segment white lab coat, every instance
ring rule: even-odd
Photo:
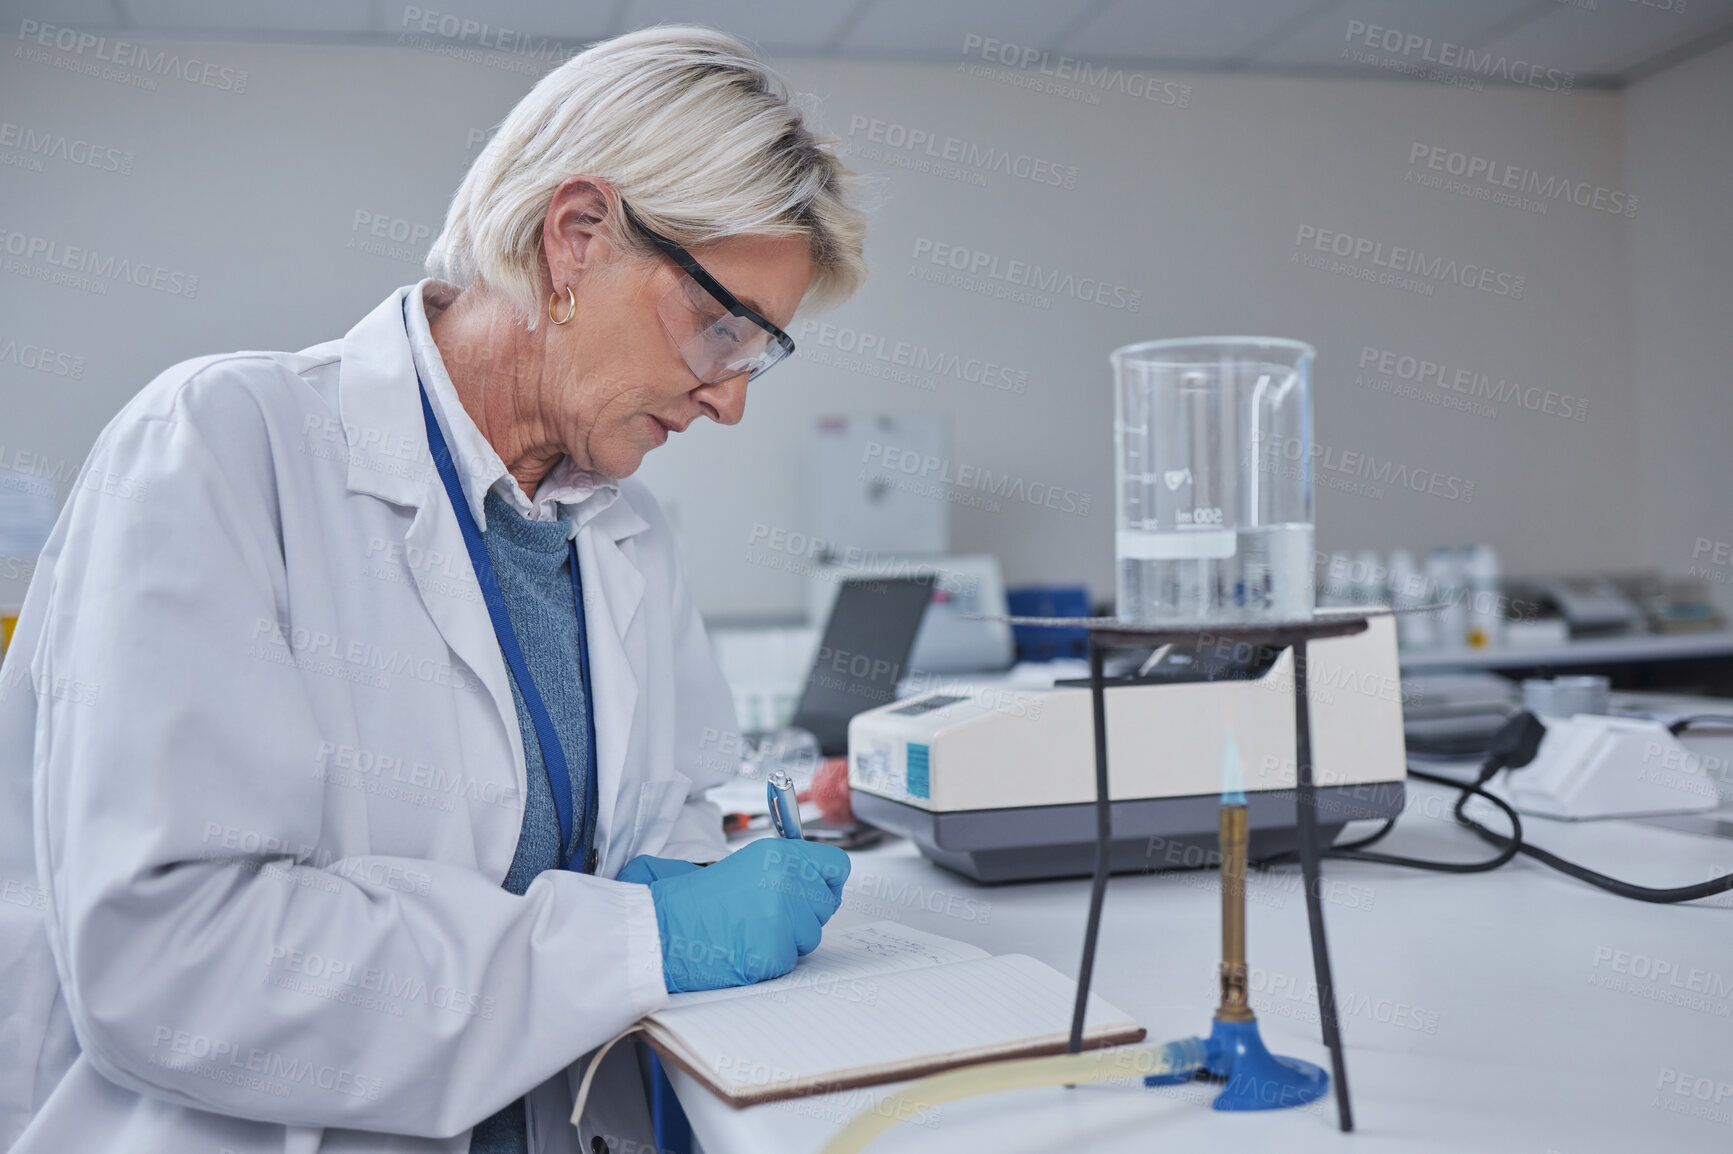
[[[725,853],[718,810],[700,795],[723,778],[733,712],[657,503],[637,481],[602,488],[576,506],[598,745],[597,876],[548,871],[521,898],[502,890],[525,809],[525,759],[505,666],[444,490],[431,466],[402,309],[402,288],[342,339],[298,353],[245,353],[186,361],[151,382],[100,435],[42,556],[0,678],[0,1143],[17,1154],[464,1153],[474,1123],[528,1092],[534,1151],[589,1151],[592,1134],[638,1141],[606,1108],[644,1115],[628,1060],[577,1131],[568,1122],[578,1058],[665,1000],[657,924],[648,888],[607,880],[640,852],[709,861]]]

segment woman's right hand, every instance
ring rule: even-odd
[[[836,847],[789,839],[765,838],[751,843],[708,868],[654,881],[649,884],[659,926],[666,988],[671,993],[744,985],[783,975],[793,969],[798,957],[818,947],[824,923],[837,911],[851,866],[848,855]]]
[[[623,866],[616,877],[617,881],[648,885],[655,881],[686,874],[702,868],[700,864],[680,859],[670,859],[641,854],[634,857]]]

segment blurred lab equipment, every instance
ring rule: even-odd
[[[52,477],[12,468],[0,469],[0,557],[34,560],[46,542],[55,521],[55,486]]]
[[[1518,708],[1516,686],[1508,679],[1491,673],[1471,671],[1405,675],[1402,682],[1403,721],[1408,752],[1412,756],[1452,757],[1480,755]]]
[[[842,579],[881,576],[930,578],[933,585],[932,601],[920,623],[904,673],[948,673],[1003,670],[1011,664],[1014,652],[1012,628],[1001,619],[1008,613],[1004,583],[998,557],[984,554],[963,556],[840,558],[815,570],[808,582],[808,621],[827,621]]]
[[[805,788],[811,783],[823,759],[818,740],[810,731],[796,727],[784,727],[742,734],[740,775],[754,781],[767,781],[779,773],[788,777],[796,788]]]
[[[1385,561],[1373,550],[1336,550],[1320,557],[1319,605],[1341,607],[1391,606],[1398,614],[1399,641],[1406,654],[1427,651],[1453,652],[1561,646],[1577,640],[1646,635],[1712,633],[1725,626],[1702,579],[1650,573],[1506,579],[1498,553],[1488,542],[1431,548],[1423,573],[1408,549],[1394,548]]]
[[[1479,544],[1467,549],[1462,565],[1467,605],[1466,645],[1473,650],[1502,645],[1504,637],[1504,620],[1501,571],[1497,555],[1489,545]]]
[[[1426,569],[1428,592],[1427,604],[1439,606],[1432,614],[1435,622],[1435,642],[1440,649],[1459,649],[1467,647],[1467,602],[1460,551],[1449,547],[1435,547],[1428,554]]]
[[[1310,618],[1314,607],[1312,561],[1313,532],[1311,370],[1315,349],[1301,342],[1259,337],[1229,337],[1154,341],[1120,348],[1111,355],[1115,381],[1117,607],[1120,620],[1129,623],[1209,623]]]
[[[1355,555],[1349,571],[1349,604],[1370,608],[1389,605],[1385,583],[1385,566],[1377,553],[1366,548]]]
[[[1569,625],[1573,635],[1624,631],[1639,627],[1643,622],[1643,612],[1610,578],[1554,578],[1536,582],[1535,586],[1557,609]]]
[[[791,720],[818,642],[818,629],[804,625],[754,628],[722,627],[710,629],[710,639],[718,663],[731,689],[737,722],[742,732],[759,732],[786,726]]]
[[[1364,549],[1352,555],[1344,551],[1334,551],[1328,557],[1323,581],[1318,593],[1318,601],[1321,606],[1374,608],[1390,605],[1390,596],[1387,586],[1387,566],[1374,550]]]
[[[1524,708],[1543,720],[1568,718],[1580,714],[1606,715],[1609,711],[1610,680],[1604,676],[1584,675],[1552,678],[1529,678],[1521,682]]]
[[[0,559],[23,561],[30,565],[17,568],[19,572],[28,573],[51,532],[55,517],[55,488],[52,478],[35,473],[10,468],[0,470]],[[4,657],[17,623],[20,610],[18,606],[0,602],[0,657]]]
[[[1695,576],[1666,576],[1653,572],[1534,578],[1511,582],[1510,594],[1543,619],[1561,623],[1570,639],[1588,640],[1645,635],[1682,635],[1712,633],[1726,628],[1724,620],[1714,606],[1707,582]]]
[[[1665,723],[1649,718],[1609,716],[1610,679],[1593,675],[1525,679],[1521,684],[1524,708],[1538,718],[1546,730],[1534,759],[1519,772],[1507,771],[1497,790],[1522,814],[1573,820],[1690,812],[1718,808],[1721,802],[1715,783],[1703,772],[1702,759],[1693,755]]]
[[[974,879],[997,882],[1085,874],[1093,867],[1095,832],[1091,697],[1086,683],[1066,682],[1049,688],[989,686],[923,694],[861,713],[849,724],[851,807],[861,819],[910,838],[927,858]],[[1107,742],[1114,768],[1112,868],[1118,872],[1202,864],[1214,835],[1217,754],[1231,733],[1243,751],[1253,822],[1253,857],[1267,856],[1294,846],[1295,730],[1293,649],[1207,644],[1190,651],[1165,646],[1152,661],[1108,681]],[[1327,839],[1347,821],[1392,816],[1402,810],[1405,757],[1394,620],[1373,615],[1364,633],[1310,642],[1308,671],[1311,736],[1316,764],[1328,769],[1318,788],[1318,822]]]
[[[1319,605],[1330,607],[1347,606],[1350,602],[1350,588],[1349,571],[1352,564],[1350,557],[1345,551],[1338,550],[1330,553],[1326,561],[1323,578],[1317,593]]]
[[[1007,591],[1008,611],[1013,615],[1023,617],[1088,617],[1091,611],[1088,587],[1083,585],[1018,586]],[[1017,660],[1021,662],[1044,662],[1059,659],[1081,659],[1087,656],[1088,638],[1086,629],[1080,627],[1056,628],[1016,624],[1013,629]]]
[[[1388,569],[1388,586],[1390,603],[1397,614],[1398,642],[1402,649],[1428,648],[1436,641],[1435,624],[1430,616],[1417,611],[1427,603],[1425,579],[1409,550],[1399,548],[1391,552]]]
[[[717,756],[739,759],[731,768],[737,776],[712,791],[712,800],[734,815],[735,831],[750,829],[752,819],[769,814],[764,784],[782,773],[796,790],[810,789],[825,757],[845,753],[849,720],[857,713],[895,699],[897,683],[904,678],[909,651],[933,592],[930,576],[843,580],[810,665],[791,724],[744,732],[737,743],[729,741],[718,747]]]
[[[896,701],[896,686],[906,673],[914,639],[934,594],[931,576],[849,579],[841,584],[791,724],[814,735],[824,756],[841,756],[847,752],[849,720],[861,712]]]
[[[1521,813],[1564,820],[1583,820],[1683,813],[1717,809],[1722,803],[1716,784],[1703,770],[1702,759],[1691,754],[1665,724],[1647,719],[1581,714],[1570,717],[1542,718],[1546,733],[1532,762],[1519,771],[1509,770],[1489,787]]]

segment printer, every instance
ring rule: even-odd
[[[1096,832],[1092,694],[1085,679],[1040,687],[985,683],[943,685],[857,714],[848,725],[848,753],[852,808],[860,819],[908,838],[932,861],[984,883],[1086,875],[1094,869]],[[1253,861],[1296,847],[1295,652],[1291,649],[1232,644],[1205,637],[1197,648],[1158,648],[1142,664],[1106,680],[1105,703],[1114,873],[1213,864],[1218,807],[1223,790],[1238,784],[1247,796]],[[1373,615],[1364,633],[1309,642],[1306,668],[1317,821],[1327,843],[1349,821],[1394,817],[1404,807],[1406,770],[1401,687],[1393,616]],[[1241,783],[1224,783],[1224,752],[1231,737],[1239,753]]]

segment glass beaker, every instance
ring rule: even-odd
[[[1311,369],[1316,350],[1301,342],[1263,337],[1218,337],[1154,341],[1127,346],[1113,352],[1117,465],[1117,613],[1122,622],[1156,624],[1310,619],[1314,612]]]

